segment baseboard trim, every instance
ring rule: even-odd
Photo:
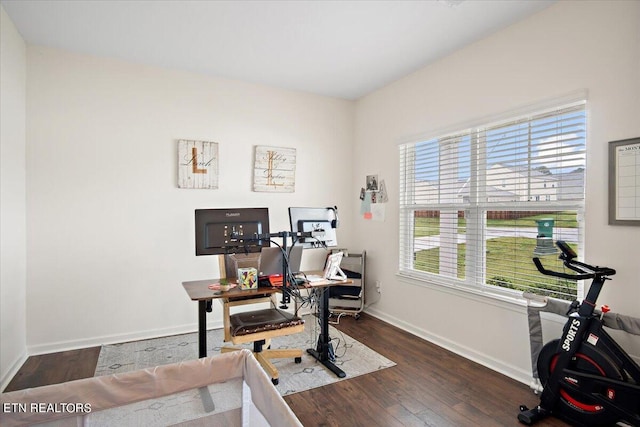
[[[28,357],[26,348],[14,361],[11,365],[7,372],[4,374],[0,380],[0,390],[4,391],[14,377],[26,361]]]
[[[91,347],[135,341],[188,333],[197,332],[197,325],[189,324],[175,327],[149,330],[115,335],[106,335],[98,337],[92,337],[87,339],[68,341],[63,341],[32,346],[27,347],[28,356],[33,356],[64,351],[81,349]],[[222,320],[207,323],[207,329],[219,329],[223,327]]]
[[[524,384],[530,386],[533,380],[532,373],[508,364],[482,353],[438,335],[432,334],[425,330],[403,321],[395,317],[379,311],[374,308],[368,308],[364,311],[370,315],[388,323],[416,336],[486,367]]]

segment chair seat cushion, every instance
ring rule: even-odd
[[[279,329],[303,324],[305,321],[294,315],[274,308],[238,313],[234,314],[229,317],[230,323],[230,332],[232,336],[239,336]]]

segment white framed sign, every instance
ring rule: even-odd
[[[253,191],[258,192],[295,192],[296,148],[266,147],[268,146],[255,146],[254,179]]]
[[[218,189],[218,143],[214,142],[187,140],[180,140],[178,146],[178,187],[190,189]]]
[[[640,226],[640,138],[633,138],[624,140],[609,142],[609,225],[625,225]]]

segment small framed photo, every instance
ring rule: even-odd
[[[374,192],[379,190],[378,185],[378,175],[367,175],[366,178],[366,191],[372,191]]]

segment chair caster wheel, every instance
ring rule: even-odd
[[[300,364],[302,362],[302,358],[300,357],[296,357],[294,360],[296,364]]]
[[[279,379],[277,378],[272,378],[271,380],[273,384],[274,385],[278,385],[279,383]]]

